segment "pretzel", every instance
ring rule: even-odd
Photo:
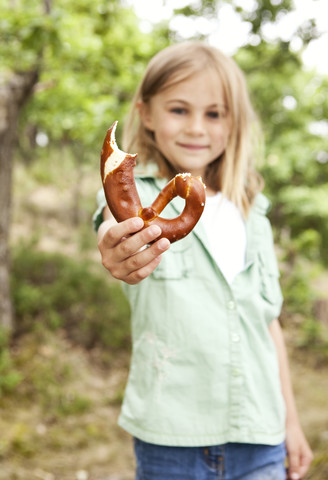
[[[107,132],[101,153],[101,175],[106,199],[111,212],[117,221],[120,222],[129,218],[138,216],[143,219],[145,228],[153,224],[158,225],[162,231],[161,235],[155,240],[166,238],[172,243],[183,238],[190,233],[200,218],[205,206],[205,186],[200,177],[194,177],[189,173],[182,173],[175,176],[161,191],[150,207],[143,208],[136,187],[133,170],[136,164],[137,154],[131,154],[123,152],[117,147],[115,138],[116,120]],[[180,215],[172,219],[163,218],[159,216],[167,204],[176,196],[182,197],[185,201],[185,207]]]

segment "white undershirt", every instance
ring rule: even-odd
[[[220,192],[215,195],[207,197],[205,207],[201,219],[207,235],[212,255],[225,278],[230,285],[236,275],[242,271],[245,267],[246,245],[246,230],[245,223],[237,207],[230,201],[222,196]]]

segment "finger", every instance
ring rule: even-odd
[[[301,478],[303,478],[306,474],[308,471],[313,458],[312,452],[311,452],[307,455],[302,456],[299,469],[300,477]]]
[[[99,243],[103,244],[105,248],[113,248],[121,242],[122,238],[130,235],[137,232],[142,229],[144,224],[143,220],[139,217],[134,217],[121,222],[113,224],[114,223],[110,220],[104,222],[100,225],[98,233],[99,239]]]
[[[301,477],[299,473],[295,471],[291,472],[289,469],[288,480],[301,480]]]
[[[289,463],[288,474],[288,478],[291,480],[300,480],[299,465],[299,458],[297,452],[289,452],[288,459]]]
[[[156,239],[161,233],[161,229],[156,225],[152,225],[125,239],[116,247],[117,253],[117,259],[122,262],[136,254],[142,249],[156,240]]]
[[[162,254],[161,254],[154,257],[142,267],[135,270],[130,273],[126,279],[126,282],[130,284],[136,284],[143,280],[147,277],[156,269],[160,262],[162,258]],[[170,247],[170,242],[165,238],[161,238],[157,243],[155,247],[155,245],[146,250],[147,256],[154,247],[154,252],[157,251],[161,251],[161,250],[165,251]],[[137,255],[144,256],[143,260],[145,260],[144,251]]]
[[[151,245],[151,246],[140,251],[126,260],[126,267],[130,274],[141,270],[142,278],[146,272],[146,276],[150,274],[158,264],[159,262],[155,265],[154,261],[164,252],[170,247],[170,243],[168,239],[163,238]],[[151,265],[149,268],[149,263]]]
[[[170,243],[168,239],[163,238],[154,243],[149,247],[145,248],[130,256],[123,261],[115,265],[115,267],[112,271],[113,276],[123,279],[126,283],[134,284],[138,283],[149,275],[158,266],[161,254],[170,247]]]

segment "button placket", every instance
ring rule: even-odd
[[[231,295],[228,299],[226,303],[230,326],[230,351],[231,355],[230,360],[230,373],[231,377],[230,388],[230,396],[231,400],[230,409],[230,424],[232,428],[238,426],[240,423],[240,418],[242,411],[242,407],[240,399],[241,389],[243,385],[243,378],[241,362],[241,339],[239,329],[240,329],[238,313],[235,299]]]

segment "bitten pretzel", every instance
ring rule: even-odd
[[[129,218],[139,216],[144,220],[144,228],[152,224],[158,225],[162,231],[161,235],[155,240],[165,237],[172,243],[183,238],[190,233],[200,218],[205,205],[205,186],[200,177],[193,177],[188,173],[178,174],[164,187],[150,207],[143,208],[136,187],[133,170],[136,164],[137,154],[129,154],[122,151],[116,146],[115,133],[117,122],[114,122],[106,135],[101,153],[101,175],[106,199],[111,212],[117,221],[120,222]],[[166,219],[159,216],[167,204],[176,196],[182,197],[185,201],[185,207],[180,215],[172,219]]]

